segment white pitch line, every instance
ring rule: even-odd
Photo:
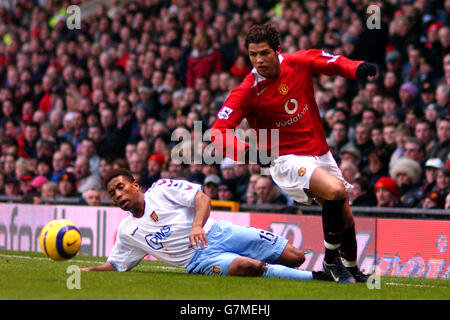
[[[0,254],[0,257],[10,258],[31,259],[42,260],[51,261],[51,259],[43,257],[34,257],[19,255],[14,255]],[[146,268],[154,269],[158,269],[172,271],[179,271],[184,269],[168,266],[143,266]],[[88,264],[92,262],[89,261],[88,261],[72,259],[70,260],[65,260],[67,261],[71,261],[71,262]]]
[[[420,287],[433,288],[437,288],[436,286],[428,285],[412,284],[397,283],[393,282],[387,282],[386,285],[394,286],[398,286],[415,287]]]

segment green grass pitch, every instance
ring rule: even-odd
[[[80,274],[80,288],[68,289],[67,280],[72,274],[67,273],[67,268],[71,265],[82,267],[103,263],[105,258],[83,256],[79,255],[70,260],[62,262],[52,261],[40,253],[4,251],[0,250],[0,300],[7,300],[129,300],[283,300],[340,300],[344,299],[381,300],[450,300],[450,281],[418,278],[381,277],[379,289],[368,289],[366,284],[344,285],[320,281],[299,281],[287,279],[187,275],[183,269],[175,268],[156,261],[144,261],[131,271],[123,273],[113,272],[92,272]]]

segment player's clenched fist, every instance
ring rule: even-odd
[[[377,71],[377,69],[374,64],[369,63],[367,62],[363,62],[363,63],[359,65],[356,71],[356,75],[359,80],[366,80],[368,76],[375,76]]]

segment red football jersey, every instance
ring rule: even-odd
[[[258,73],[255,68],[246,77],[240,85],[232,91],[219,112],[211,132],[211,138],[216,148],[224,154],[235,160],[248,145],[238,140],[230,129],[235,129],[245,117],[251,127],[257,131],[258,149],[266,149],[270,152],[277,143],[279,155],[289,154],[318,156],[324,154],[329,150],[318,107],[315,100],[312,76],[316,74],[337,75],[347,78],[356,79],[356,69],[364,61],[354,61],[342,56],[335,56],[318,49],[302,50],[292,54],[282,54],[278,56],[280,63],[281,71],[279,77],[265,78]],[[278,130],[278,139],[271,140],[271,132],[274,128]],[[234,147],[234,155],[226,152],[226,147]]]

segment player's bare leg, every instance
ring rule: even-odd
[[[331,280],[324,272],[306,271],[300,270],[279,264],[269,264],[262,261],[246,257],[241,256],[234,259],[231,263],[228,269],[228,275],[237,276],[268,277],[287,278],[301,280]],[[292,264],[298,264],[304,261],[304,256],[302,261],[296,261],[294,260],[288,262]]]
[[[296,248],[290,244],[288,243],[284,249],[282,253],[276,262],[283,265],[296,268],[303,264],[305,260],[304,252],[301,250]]]

